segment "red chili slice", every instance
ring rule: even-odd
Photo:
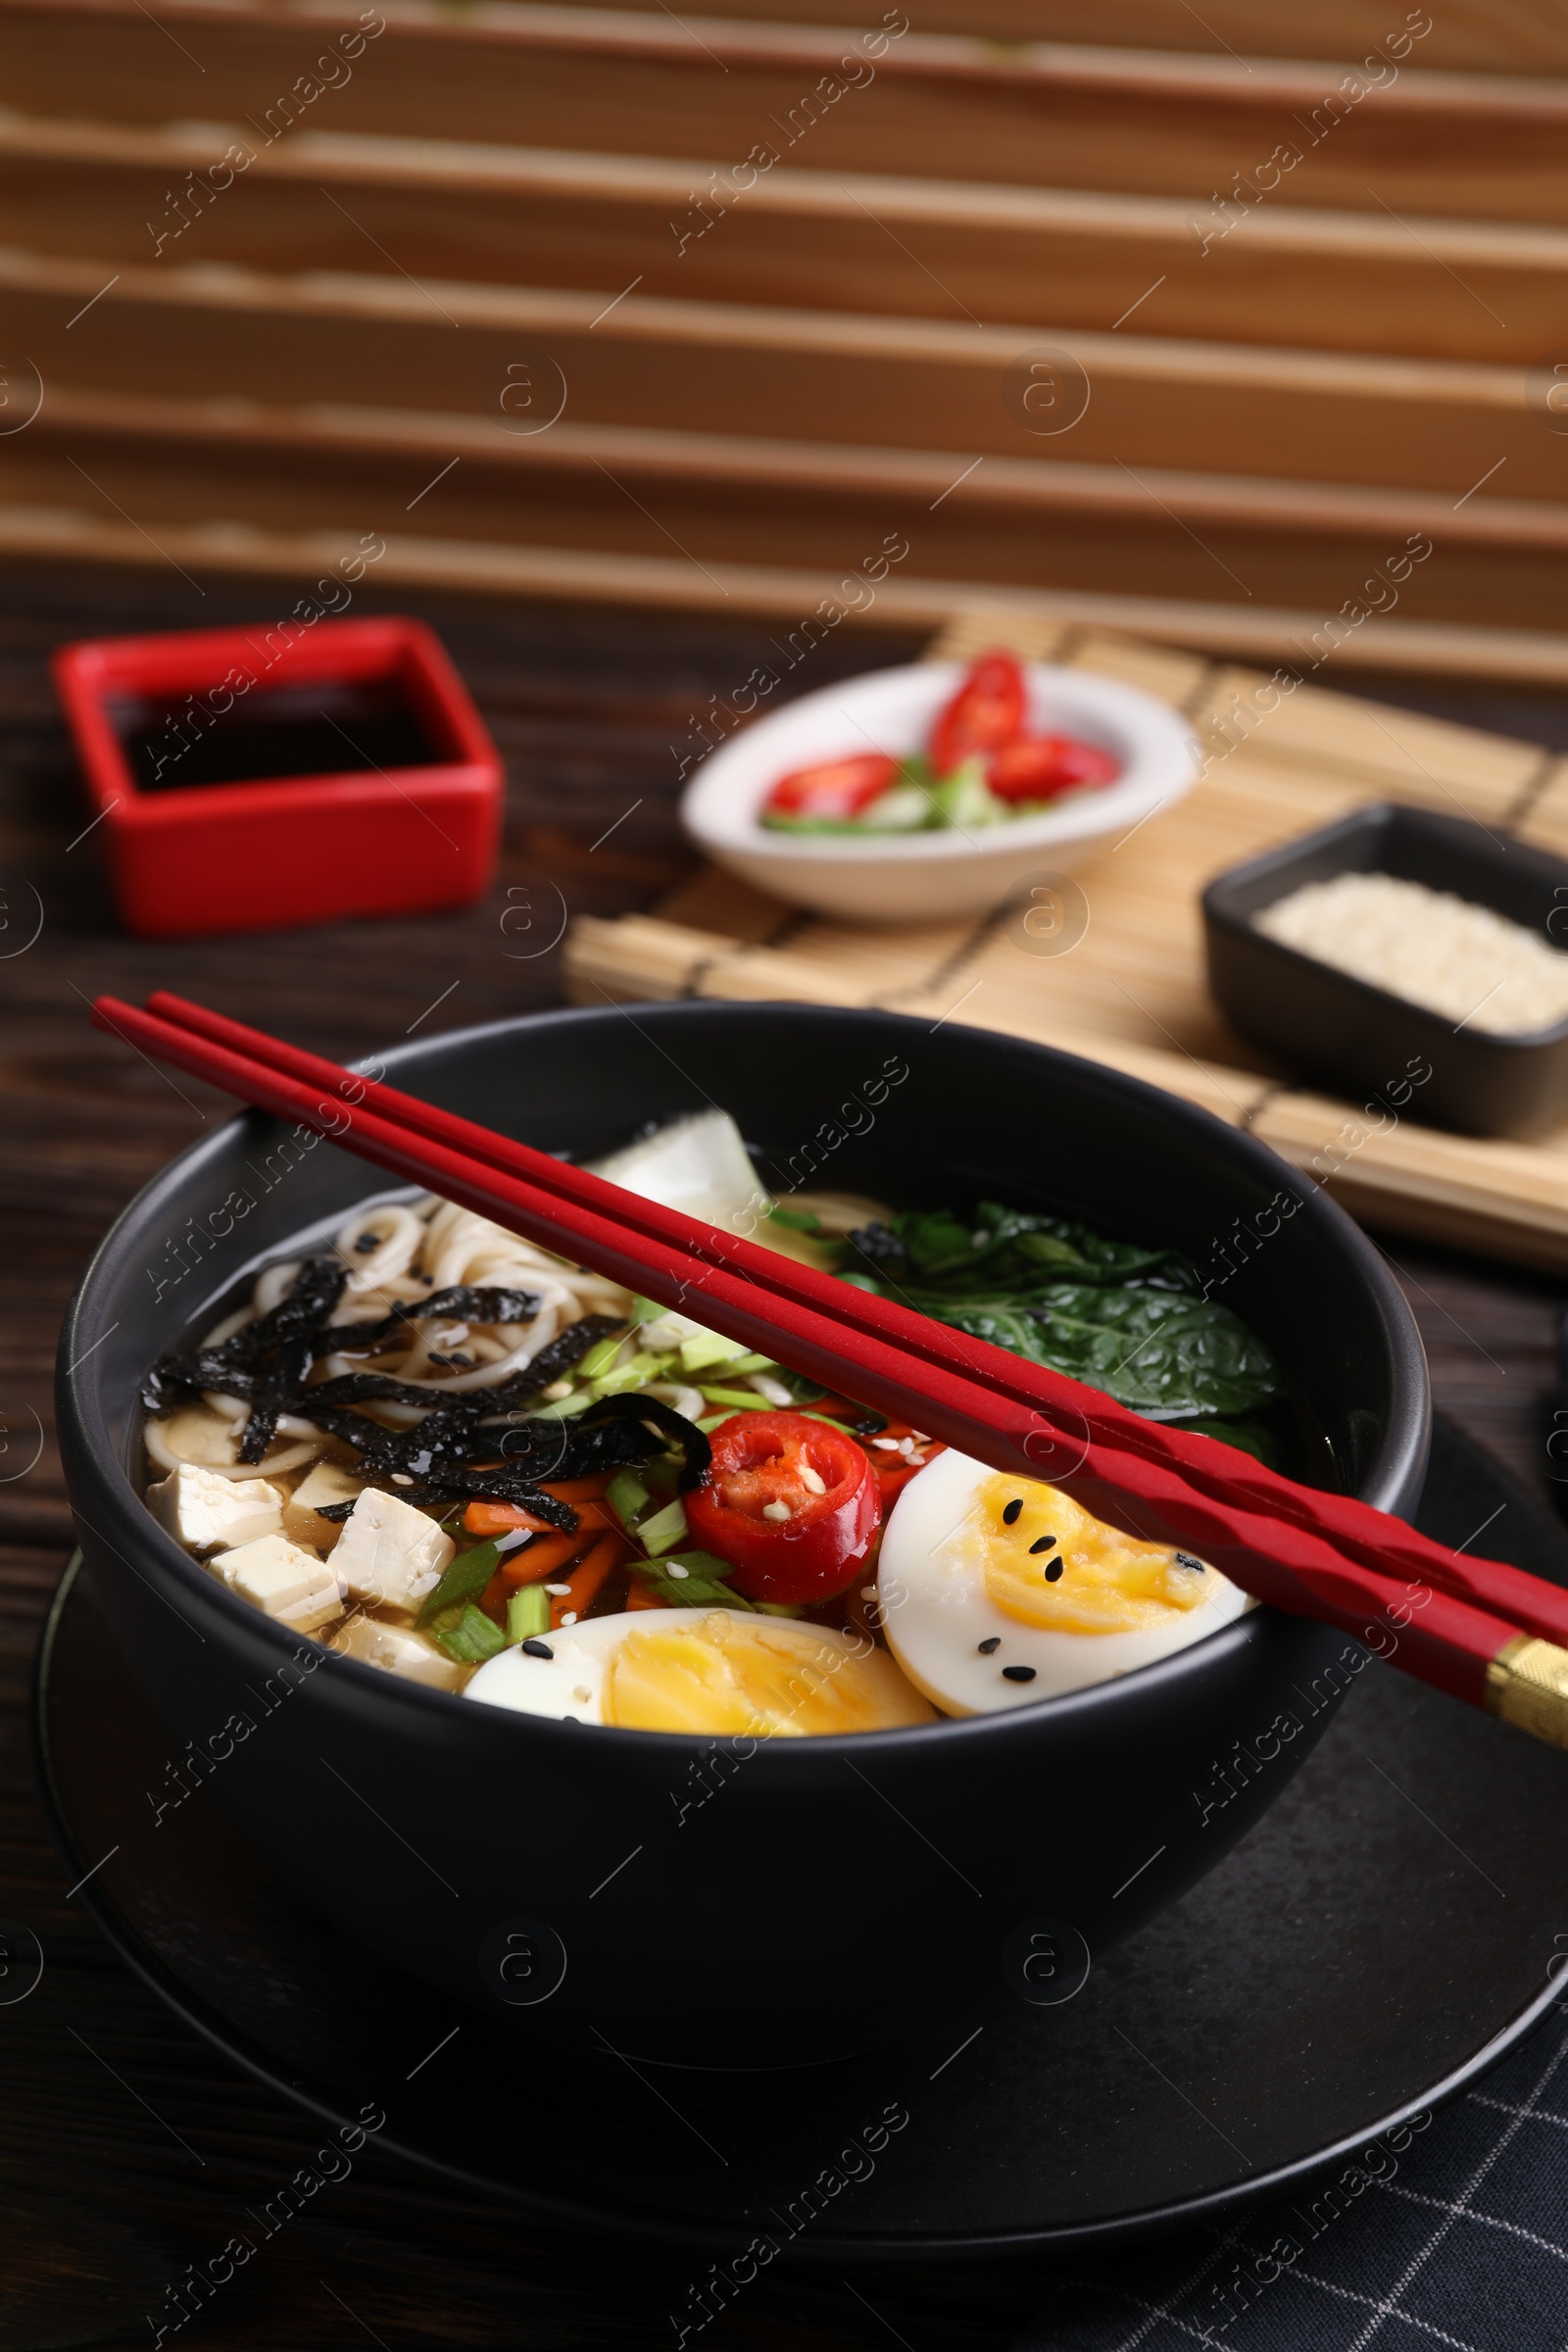
[[[852,1581],[879,1523],[878,1482],[870,1460],[854,1439],[822,1422],[786,1411],[746,1411],[727,1419],[710,1435],[711,1462],[704,1483],[684,1497],[688,1524],[698,1544],[732,1565],[734,1588],[750,1599],[795,1603],[817,1601],[839,1592]]]
[[[1013,741],[1022,731],[1027,708],[1027,690],[1022,666],[1012,656],[1001,653],[984,656],[973,663],[961,686],[937,717],[929,739],[928,761],[937,776],[949,775],[968,758],[996,751]]]
[[[885,1520],[899,1494],[925,1464],[946,1448],[943,1442],[916,1436],[906,1423],[890,1422],[880,1438],[867,1441],[867,1449],[877,1484],[882,1516]],[[907,1453],[899,1448],[905,1439],[912,1440],[912,1450]]]
[[[1119,763],[1102,749],[1065,735],[1019,739],[1001,748],[990,761],[986,777],[992,794],[1010,802],[1049,799],[1068,789],[1108,784],[1121,774]]]
[[[866,754],[806,767],[783,777],[771,788],[764,808],[783,815],[842,821],[855,819],[893,784],[898,774],[898,762],[888,755]]]

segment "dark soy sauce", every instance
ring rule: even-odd
[[[218,685],[166,706],[128,701],[112,706],[110,711],[138,790],[147,793],[315,775],[423,767],[451,758],[434,746],[391,679],[359,683],[325,682],[249,692],[219,709],[228,690]]]

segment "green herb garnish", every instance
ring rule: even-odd
[[[624,1526],[629,1525],[651,1498],[649,1489],[631,1468],[621,1468],[611,1482],[606,1492],[605,1499]]]
[[[771,1220],[788,1228],[815,1236],[821,1233],[820,1219],[812,1212],[804,1212],[791,1209],[779,1203],[775,1203],[768,1212]]]
[[[639,1540],[651,1554],[669,1553],[689,1536],[689,1528],[683,1503],[678,1496],[639,1526],[636,1532]]]
[[[480,1664],[499,1653],[507,1644],[507,1637],[483,1611],[470,1603],[464,1607],[457,1624],[436,1634],[436,1642],[449,1656],[463,1663]]]
[[[734,1571],[729,1563],[700,1549],[686,1549],[658,1560],[633,1561],[633,1573],[668,1606],[725,1606],[754,1614],[754,1604],[735,1592],[725,1581]],[[684,1568],[685,1576],[677,1577],[671,1571]]]
[[[500,1561],[500,1552],[495,1543],[489,1542],[458,1553],[424,1602],[416,1621],[416,1628],[426,1628],[441,1613],[457,1604],[473,1599],[487,1587]]]
[[[509,1597],[507,1613],[507,1642],[514,1643],[542,1636],[550,1630],[550,1598],[542,1584],[535,1584],[515,1592]]]

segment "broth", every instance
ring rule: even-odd
[[[761,1733],[870,1729],[1028,1701],[1148,1662],[1250,1605],[1218,1572],[1187,1554],[1117,1534],[1040,1480],[1004,1481],[990,1555],[942,1548],[969,1522],[939,1501],[957,1478],[989,1493],[998,1477],[932,1440],[452,1205],[428,1199],[366,1203],[300,1258],[275,1260],[146,1381],[149,1504],[178,1541],[254,1606],[343,1653],[439,1687],[566,1720],[710,1734],[760,1725]],[[1118,1395],[1132,1409],[1225,1439],[1314,1484],[1335,1484],[1333,1456],[1263,1345],[1226,1307],[1200,1296],[1191,1263],[1160,1247],[1111,1241],[1073,1221],[996,1205],[898,1213],[856,1196],[798,1193],[760,1219],[769,1245]],[[765,1198],[733,1122],[716,1109],[643,1138],[600,1167],[614,1183],[751,1230]],[[956,1624],[938,1554],[968,1588],[966,1639],[902,1648],[923,1611]],[[889,1537],[900,1601],[876,1580],[883,1533],[907,1491]],[[813,1673],[827,1684],[774,1721],[766,1713]],[[1024,1560],[1000,1558],[1026,1508],[1031,1538]]]

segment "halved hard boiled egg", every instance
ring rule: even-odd
[[[1004,1475],[950,1449],[917,1474],[901,1494],[883,1534],[876,1592],[883,1633],[909,1682],[947,1714],[960,1716],[1001,1710],[1119,1676],[1198,1641],[1249,1608],[1250,1597],[1215,1569],[1183,1552],[1124,1536],[1085,1511],[1057,1487]]]
[[[717,1736],[763,1738],[844,1734],[928,1723],[934,1712],[890,1656],[854,1636],[809,1624],[720,1608],[676,1608],[604,1616],[509,1648],[480,1667],[466,1686],[466,1697],[525,1712],[598,1725]]]

